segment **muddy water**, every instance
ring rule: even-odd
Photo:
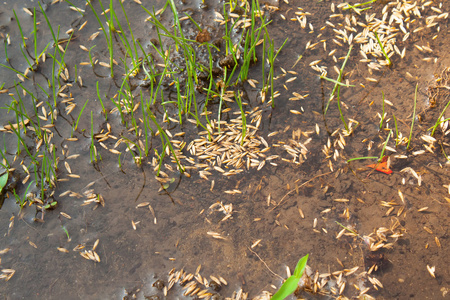
[[[346,104],[344,115],[361,123],[351,136],[345,138],[346,146],[332,162],[333,171],[321,151],[329,139],[335,144],[336,135],[330,136],[342,123],[334,101],[324,120],[322,109],[333,86],[330,82],[322,82],[308,64],[320,58],[329,63],[329,74],[335,77],[331,61],[323,50],[304,51],[307,41],[314,40],[325,16],[330,15],[330,2],[291,1],[280,5],[280,10],[271,14],[270,32],[280,46],[287,35],[289,40],[277,60],[277,66],[297,72],[297,80],[284,84],[288,76],[276,80],[276,89],[281,92],[274,110],[266,109],[260,130],[269,143],[288,142],[294,129],[309,133],[308,158],[301,166],[277,160],[277,166],[267,165],[260,171],[247,171],[242,175],[227,177],[215,174],[205,181],[193,170],[190,178],[167,171],[175,180],[166,192],[162,190],[151,165],[136,166],[129,152],[123,154],[120,169],[117,156],[98,147],[103,159],[93,166],[89,154],[91,121],[88,113],[81,116],[78,130],[73,134],[79,141],[68,141],[72,126],[86,100],[90,99],[85,111],[93,111],[95,133],[106,128],[95,86],[96,81],[105,99],[114,95],[118,84],[103,67],[78,66],[77,72],[83,79],[83,87],[69,88],[78,106],[72,115],[66,115],[61,104],[54,139],[61,159],[58,177],[70,179],[58,183],[55,193],[58,208],[44,213],[44,223],[33,221],[37,213],[34,205],[20,210],[10,194],[0,211],[2,234],[0,248],[10,250],[1,255],[1,268],[16,270],[10,280],[1,283],[0,293],[6,299],[118,299],[135,294],[140,299],[154,294],[164,299],[163,293],[151,285],[159,278],[167,284],[169,270],[174,268],[192,273],[201,265],[200,274],[208,279],[210,275],[225,278],[229,283],[218,292],[226,298],[242,288],[252,298],[266,291],[273,293],[282,282],[272,272],[286,278],[286,266],[293,268],[300,257],[309,252],[309,277],[359,267],[355,274],[347,276],[343,296],[356,298],[367,286],[372,288],[366,293],[378,299],[439,299],[450,289],[448,245],[449,208],[447,200],[448,170],[439,145],[431,153],[415,156],[399,145],[397,154],[408,154],[406,159],[395,158],[391,152],[393,174],[388,175],[365,168],[366,160],[346,163],[347,159],[364,156],[379,156],[381,143],[387,138],[387,132],[379,132],[382,92],[393,105],[385,108],[389,116],[396,115],[399,131],[405,136],[409,135],[416,82],[418,82],[417,111],[423,117],[414,124],[412,151],[424,149],[420,138],[438,117],[447,101],[443,98],[436,108],[430,109],[426,90],[433,78],[449,65],[447,23],[443,21],[439,38],[433,41],[424,34],[418,34],[406,45],[410,53],[403,59],[393,57],[393,67],[370,73],[356,55],[348,60],[348,68],[355,71],[349,78],[356,88],[341,88],[341,99]],[[60,24],[62,33],[87,21],[87,25],[70,45],[66,59],[70,74],[75,74],[74,65],[89,59],[79,45],[95,46],[93,55],[101,61],[107,62],[109,57],[102,33],[93,41],[87,40],[99,27],[89,7],[83,16],[69,8],[65,2],[44,7],[54,27]],[[17,46],[21,36],[11,10],[15,9],[25,33],[32,32],[32,19],[22,8],[32,9],[34,3],[4,2],[1,7],[2,34],[10,33],[13,44],[8,50],[11,65],[23,71],[27,64]],[[123,5],[132,19],[133,32],[146,43],[154,29],[142,20],[148,16],[136,3],[127,0]],[[393,246],[376,252],[375,259],[362,236],[368,236],[380,227],[393,228],[404,236],[387,239]],[[312,14],[309,18],[317,33],[309,33],[295,22],[284,20],[280,15],[295,17],[292,11],[300,7]],[[80,194],[92,188],[105,199],[105,207],[94,204],[83,205],[85,197],[58,196],[69,190]],[[434,63],[421,60],[428,55],[413,50],[413,43],[428,43],[438,61]],[[91,250],[97,240],[98,263],[85,259],[74,248],[80,244]],[[110,114],[108,120],[116,136],[129,136],[118,115]],[[34,78],[45,90],[52,64],[46,63]],[[374,263],[379,264],[379,270],[368,275],[379,280],[384,287],[376,289],[362,273]],[[216,202],[233,205],[232,217],[222,221],[226,214],[208,208]],[[194,13],[195,17],[214,28],[210,9],[222,10],[210,6],[204,13]],[[3,68],[1,74],[5,87],[11,87],[17,79],[12,71]],[[6,153],[13,153],[17,143],[12,133],[4,133]],[[186,299],[180,286],[175,284],[165,299]],[[310,291],[301,291],[300,297],[308,299],[329,299],[334,297]],[[356,231],[360,235],[335,238],[342,228],[336,221]],[[53,40],[47,31],[42,29],[39,49]],[[13,115],[1,110],[2,125],[15,121]],[[256,91],[246,84],[253,108],[257,106]],[[310,96],[301,101],[289,101],[293,91]],[[422,176],[421,186],[413,175],[400,171],[409,167]],[[69,177],[62,163],[63,159],[69,163],[73,173],[81,178]],[[44,97],[34,82],[26,81],[27,87]],[[395,201],[394,209],[386,215],[389,207],[381,206],[382,202]],[[198,3],[182,5],[187,11],[198,10]],[[426,266],[436,266],[436,279],[430,276]],[[250,76],[258,76],[261,66],[256,64]],[[364,81],[367,76],[379,79],[377,84]],[[290,158],[279,147],[272,152]],[[2,103],[12,101],[9,96],[2,94]],[[84,8],[83,1],[72,1],[73,5]],[[208,232],[219,233],[222,239],[213,238]],[[137,206],[149,201],[155,216],[147,206]],[[290,110],[305,111],[302,115],[291,114]],[[64,159],[72,154],[81,154],[75,159]],[[345,56],[347,49],[341,49],[338,57]],[[292,68],[299,54],[304,57]],[[115,106],[105,101],[108,111]],[[279,135],[267,137],[273,131],[279,131]],[[19,185],[21,196],[27,187]],[[372,149],[367,151],[370,140],[374,142]],[[39,14],[37,19],[45,24],[45,19]],[[448,142],[448,137],[439,136],[443,142]],[[155,11],[164,3],[155,3]],[[189,132],[195,132],[194,128],[183,128]],[[236,189],[238,194],[224,193]],[[449,11],[448,3],[441,10]],[[277,67],[276,75],[284,73]],[[378,12],[383,7],[373,6]],[[125,72],[118,67],[117,74]]]

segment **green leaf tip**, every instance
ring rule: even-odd
[[[295,269],[293,276],[294,276],[299,279],[300,279],[306,267],[307,262],[309,255],[310,254],[307,254],[299,260]]]
[[[7,172],[1,176],[0,177],[0,193],[1,193],[3,189],[6,185],[8,180],[9,173]]]

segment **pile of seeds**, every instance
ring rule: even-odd
[[[220,276],[215,276],[211,275],[209,280],[200,274],[201,264],[196,270],[195,274],[185,272],[184,270],[177,270],[174,268],[169,272],[168,285],[163,287],[163,292],[166,297],[170,290],[175,284],[179,284],[182,288],[184,296],[196,297],[198,299],[221,299],[218,293],[223,286],[228,284],[224,278]]]
[[[346,45],[359,45],[359,51],[362,57],[360,61],[368,64],[369,69],[380,70],[382,66],[389,65],[389,61],[384,57],[383,48],[388,58],[397,53],[403,59],[406,54],[406,46],[403,46],[409,38],[418,33],[432,35],[431,41],[438,38],[440,30],[439,22],[448,19],[448,12],[442,11],[442,2],[429,1],[423,0],[414,2],[403,0],[391,1],[384,6],[380,15],[372,13],[373,9],[367,10],[353,8],[346,3],[341,3],[335,7],[334,3],[331,4],[331,14],[325,26],[321,27],[317,38],[318,42],[307,42],[306,49],[312,50],[322,43],[324,51],[329,51],[328,55],[337,63],[338,59],[335,55],[338,49],[329,50],[327,42],[338,46],[347,52]],[[296,18],[290,19],[299,22],[302,28],[306,27],[306,17],[308,13],[299,8]],[[327,73],[326,66],[319,66],[320,61],[315,61],[310,63],[311,68],[323,74]],[[428,44],[414,44],[415,48],[424,53],[432,53],[433,51]],[[334,37],[330,40],[320,39],[326,29],[332,30]],[[436,58],[426,57],[422,60],[436,62]],[[383,49],[380,46],[375,33],[377,33]],[[312,24],[310,24],[311,33],[315,32]]]
[[[241,112],[236,112],[232,114],[240,114],[237,118],[226,121],[212,120],[207,126],[207,130],[198,133],[199,137],[192,140],[188,145],[185,141],[174,139],[170,140],[175,149],[176,158],[183,161],[184,168],[188,171],[192,169],[199,170],[199,176],[207,180],[212,171],[216,171],[225,176],[229,176],[241,173],[245,170],[255,169],[259,171],[267,164],[277,166],[276,161],[279,160],[300,165],[307,159],[308,150],[306,146],[311,140],[312,131],[292,130],[292,138],[285,141],[274,142],[270,145],[259,133],[263,110],[256,106],[252,111],[245,113],[246,122],[242,120]],[[289,158],[284,158],[278,154],[270,154],[269,150],[273,152],[273,148],[281,148]],[[269,139],[280,132],[276,131],[268,134]],[[172,153],[167,151],[171,156],[172,163],[176,161]],[[157,161],[153,160],[155,171],[158,167]],[[185,137],[184,132],[174,136]],[[166,165],[167,169],[171,170],[170,166]],[[289,125],[284,132],[290,129]],[[301,141],[302,137],[307,140]]]

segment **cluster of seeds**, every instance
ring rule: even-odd
[[[188,297],[196,297],[196,299],[203,299],[210,300],[221,299],[218,293],[223,286],[228,284],[224,278],[220,276],[215,276],[211,275],[209,280],[200,274],[201,264],[196,270],[195,274],[185,272],[183,269],[179,270],[173,269],[169,272],[168,285],[163,287],[163,292],[166,297],[170,290],[175,284],[179,284],[182,288],[184,296]]]
[[[3,279],[6,281],[9,281],[15,273],[15,270],[13,269],[1,269],[0,278],[0,280]],[[8,253],[10,250],[10,248],[6,248],[1,250],[0,251],[0,255],[2,255]],[[1,265],[1,256],[0,258],[0,267]]]
[[[98,263],[99,261],[100,263],[100,259],[99,255],[95,251],[99,243],[99,239],[97,239],[93,246],[91,250],[85,250],[85,245],[78,245],[72,250],[75,251],[79,251],[80,255],[84,258]],[[62,252],[65,252],[63,251],[59,250]]]
[[[406,54],[406,41],[415,34],[432,34],[432,40],[437,39],[440,31],[439,22],[448,18],[448,12],[442,11],[442,2],[429,1],[423,0],[414,2],[403,0],[389,1],[383,8],[380,15],[373,13],[373,9],[367,10],[360,8],[352,7],[347,3],[342,3],[336,6],[332,3],[330,8],[332,13],[324,26],[320,28],[320,32],[317,36],[318,42],[309,41],[306,45],[306,49],[312,50],[322,44],[324,51],[329,51],[328,55],[337,63],[338,59],[335,55],[339,48],[330,50],[327,42],[343,48],[347,45],[359,45],[359,51],[362,57],[361,62],[368,63],[369,70],[380,70],[382,66],[390,65],[390,61],[386,59],[386,54],[389,58],[396,53],[403,59]],[[297,16],[291,20],[299,22],[302,28],[306,27],[308,13],[299,8],[299,12],[294,12]],[[327,74],[327,66],[319,66],[320,60],[309,63],[311,67],[323,75]],[[428,44],[414,44],[415,48],[424,53],[432,53],[433,51]],[[322,38],[326,30],[332,30],[331,40]],[[436,61],[436,58],[424,57],[425,61]],[[314,32],[313,24],[309,24],[310,33]]]
[[[186,171],[186,175],[190,177],[189,170],[198,170],[200,177],[207,180],[214,170],[225,176],[235,175],[251,169],[261,170],[267,163],[276,167],[279,160],[300,165],[307,159],[308,150],[306,146],[310,143],[312,131],[292,130],[292,137],[286,141],[274,141],[270,143],[259,133],[263,110],[257,106],[250,111],[245,112],[246,122],[242,120],[241,112],[236,112],[232,114],[240,114],[237,118],[226,121],[212,120],[207,126],[207,130],[198,133],[198,137],[188,142],[174,138],[170,140],[174,148],[173,153],[167,150],[166,154],[170,155],[172,162],[181,161]],[[271,138],[279,133],[289,131],[290,125],[283,130],[269,133],[266,138]],[[274,154],[274,148],[280,148],[289,158],[285,158],[278,154]],[[166,131],[169,136],[187,139],[184,132],[173,135]],[[160,166],[155,158],[152,163],[156,171]],[[165,183],[171,179],[158,178],[160,182]],[[166,169],[173,172],[173,168],[166,164]],[[162,177],[168,177],[162,172]]]

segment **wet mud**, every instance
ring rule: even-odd
[[[335,64],[340,67],[349,48],[339,47],[336,64],[328,53],[334,49],[332,28],[317,38],[331,13],[331,1],[314,2],[301,0],[267,4],[264,8],[269,23],[267,27],[278,48],[289,38],[275,61],[275,89],[281,94],[274,99],[275,107],[261,101],[261,87],[241,82],[238,89],[245,91],[248,110],[261,109],[261,119],[256,135],[271,145],[267,155],[278,155],[277,160],[266,160],[233,176],[225,176],[215,169],[204,176],[196,169],[187,169],[188,176],[181,174],[173,160],[165,159],[161,175],[156,176],[156,163],[148,155],[139,166],[134,158],[141,151],[120,145],[121,156],[105,149],[95,140],[101,159],[92,163],[91,130],[98,135],[106,133],[132,140],[135,133],[122,123],[119,113],[109,113],[107,122],[98,99],[97,85],[108,112],[114,109],[113,99],[127,70],[120,61],[113,79],[106,67],[79,64],[89,61],[88,53],[79,46],[92,47],[92,56],[103,62],[109,62],[108,48],[102,32],[95,40],[88,40],[100,25],[85,1],[72,1],[73,6],[85,8],[84,14],[71,10],[67,2],[42,4],[54,28],[60,25],[61,33],[89,21],[83,29],[75,33],[67,48],[66,63],[70,76],[80,75],[83,82],[65,81],[74,84],[63,91],[74,100],[57,104],[58,117],[51,129],[59,158],[56,184],[47,183],[43,204],[30,201],[22,209],[11,192],[12,186],[22,198],[29,183],[21,184],[27,175],[19,162],[32,163],[23,150],[12,167],[20,183],[10,185],[0,212],[0,252],[2,275],[0,293],[3,299],[240,299],[268,299],[281,285],[288,266],[292,272],[299,258],[309,253],[308,266],[298,291],[287,299],[446,299],[450,286],[448,243],[450,190],[447,155],[450,151],[448,129],[438,126],[432,142],[422,138],[440,117],[449,118],[449,112],[441,114],[448,102],[448,20],[441,20],[438,39],[430,39],[437,30],[419,32],[400,45],[408,48],[406,57],[392,56],[392,67],[370,70],[355,49],[347,64],[345,77],[354,87],[341,87],[340,98],[345,118],[354,120],[350,134],[346,135],[336,101],[332,101],[325,117],[323,112],[335,83],[321,79],[310,63],[320,59],[328,69],[328,77],[336,79]],[[22,71],[28,66],[18,46],[21,40],[13,8],[27,35],[33,30],[33,19],[22,7],[32,10],[36,3],[6,1],[0,7],[0,32],[5,43],[9,34],[13,43],[8,48],[9,62],[1,55],[1,63]],[[199,43],[221,39],[223,28],[214,20],[224,4],[175,2],[180,11],[188,12],[205,30],[183,23],[186,38]],[[155,26],[143,21],[149,16],[135,1],[125,1],[124,6],[137,39],[152,53],[151,39],[155,38]],[[43,100],[52,92],[50,87],[52,62],[42,63],[24,85]],[[18,77],[14,71],[2,67],[0,82],[11,91],[0,94],[3,107],[10,105]],[[165,123],[163,128],[174,134],[183,131],[187,145],[204,130],[186,122],[182,125]],[[11,130],[2,132],[2,151],[12,161],[17,151],[17,139]],[[391,175],[377,171],[367,164],[377,164],[377,160],[348,160],[366,156],[379,157],[382,150],[389,159]],[[149,86],[141,72],[131,80],[133,96],[149,95]],[[416,114],[410,147],[404,142],[395,145],[394,114],[401,137],[409,137],[416,96]],[[214,56],[219,78],[223,67],[232,67],[233,62],[217,50]],[[39,50],[53,41],[49,30],[38,30]],[[3,127],[18,122],[14,115],[2,108],[0,116]],[[249,79],[260,79],[262,66],[260,60],[250,67]],[[302,11],[311,13],[306,16],[313,27],[302,28],[296,18]],[[163,151],[159,136],[151,136],[151,153]],[[328,48],[305,49],[305,45],[327,38]],[[209,65],[209,57],[204,48],[198,47],[199,62]],[[36,137],[30,133],[23,135],[30,150],[35,149]],[[286,147],[308,150],[293,160]],[[216,100],[208,105],[214,119],[220,108]],[[413,44],[428,45],[434,52],[425,53],[416,49]],[[168,11],[160,16],[168,27],[174,24]],[[380,13],[387,1],[372,4],[374,12]],[[33,102],[24,95],[26,110],[33,111]],[[167,105],[167,115],[176,116],[178,108]],[[106,148],[114,150],[115,139],[103,141]],[[209,74],[202,74],[199,85],[208,85]],[[448,3],[433,5],[445,12],[450,10]],[[166,112],[155,104],[154,113],[160,117]],[[174,66],[183,66],[181,56],[174,56]],[[226,122],[240,115],[224,112]],[[115,47],[116,55],[127,61],[120,47]],[[293,92],[306,96],[292,102]],[[381,131],[380,121],[383,110],[387,114]],[[207,96],[198,91],[199,102],[204,103]],[[155,12],[166,4],[153,2]],[[186,293],[193,281],[198,289]],[[393,105],[383,105],[382,94]],[[66,113],[72,103],[76,104],[73,113]],[[167,82],[164,92],[175,89]],[[87,99],[86,111],[77,119]],[[39,187],[27,191],[39,195]],[[95,8],[101,11],[98,1],[92,1]],[[44,24],[46,19],[39,13],[39,21]],[[382,149],[386,139],[389,149]],[[55,200],[58,204],[46,210]],[[376,83],[364,78],[376,78]]]

